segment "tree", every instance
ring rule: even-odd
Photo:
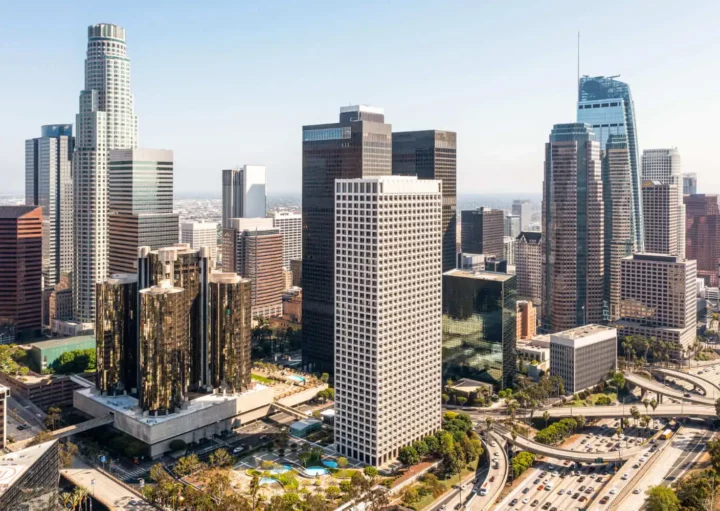
[[[348,463],[349,463],[347,458],[342,456],[338,458],[337,459],[337,463],[339,468],[343,469],[343,468],[347,467]]]
[[[417,489],[413,485],[404,491],[402,499],[402,502],[407,505],[410,506],[418,501],[420,497],[419,497]]]
[[[487,430],[489,432],[490,432],[494,421],[493,418],[488,416],[485,419]]]
[[[720,397],[716,400],[715,405],[716,415],[720,417]]]
[[[364,474],[370,478],[374,478],[378,476],[378,470],[376,467],[370,466],[366,466],[363,470]]]
[[[58,422],[61,418],[62,409],[52,406],[48,408],[47,414],[45,418],[45,424],[49,429],[54,430]]]
[[[467,398],[463,396],[459,396],[457,399],[457,401],[460,406],[464,406],[467,402]]]
[[[424,438],[425,443],[428,448],[429,454],[435,456],[439,454],[440,446],[438,439],[435,435],[429,435]]]
[[[251,507],[252,511],[256,511],[259,502],[260,480],[257,474],[253,475],[249,485],[248,491],[251,501]]]
[[[171,451],[180,451],[185,450],[187,449],[187,445],[185,441],[181,439],[174,439],[176,440],[172,440],[169,444],[169,447]]]
[[[200,462],[198,456],[195,454],[191,454],[180,458],[174,468],[175,473],[182,477],[183,476],[189,475],[196,471],[200,466]]]
[[[211,466],[216,467],[227,467],[233,464],[234,458],[224,449],[218,449],[210,455],[209,460]]]
[[[61,465],[64,468],[68,468],[72,466],[73,458],[77,455],[78,451],[77,445],[69,441],[61,443],[59,447],[59,452],[58,452]]]
[[[328,499],[332,500],[336,499],[340,496],[341,492],[339,487],[335,486],[330,486],[326,488],[325,492]]]
[[[650,401],[646,398],[642,400],[642,402],[645,408],[646,412],[646,415],[648,412],[648,407],[650,403]]]
[[[640,412],[637,406],[632,406],[630,410],[630,413],[635,423],[636,426],[638,421],[640,417]]]
[[[412,444],[420,458],[423,458],[428,455],[429,451],[429,449],[427,445],[424,440],[419,440],[415,442]]]
[[[420,462],[420,457],[414,447],[410,446],[407,446],[400,449],[399,456],[399,460],[404,464],[409,466],[414,465]]]
[[[720,440],[709,440],[707,443],[707,447],[711,460],[713,466],[716,471],[720,472]]]
[[[28,444],[30,446],[38,445],[51,440],[55,437],[50,432],[46,431],[42,431],[36,435]]]
[[[548,411],[544,411],[543,416],[544,421],[545,419],[545,426],[547,429],[548,425],[548,422],[550,417],[550,413]]]
[[[309,452],[300,452],[298,455],[298,459],[302,464],[303,466],[307,466],[308,461],[313,457],[311,453]]]
[[[612,382],[616,389],[617,394],[619,395],[621,389],[624,388],[626,382],[625,377],[623,373],[619,371],[614,371],[611,377]]]
[[[449,400],[449,395],[445,393],[442,393],[441,398],[441,400],[443,404],[447,404]]]
[[[675,492],[670,487],[654,486],[646,490],[647,497],[646,504],[648,511],[679,511],[680,507],[680,502]]]
[[[328,383],[329,379],[329,373],[325,372],[321,374],[320,380],[324,383]]]

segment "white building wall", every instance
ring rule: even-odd
[[[273,213],[273,226],[279,228],[283,236],[283,265],[286,269],[290,269],[290,260],[302,260],[302,214],[281,211]]]
[[[213,222],[187,222],[181,224],[181,242],[189,244],[191,248],[196,249],[203,247],[209,247],[211,251],[211,257],[215,263],[217,260],[217,248],[218,224]]]

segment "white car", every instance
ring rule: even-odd
[[[524,504],[528,504],[529,502],[529,497],[528,499],[527,497],[523,499],[522,502]]]
[[[558,495],[563,495],[565,492],[565,490],[563,489],[561,489],[558,491]]]
[[[235,455],[240,453],[246,449],[242,446],[241,446],[234,448],[232,452],[235,454]]]
[[[629,474],[628,473],[624,473],[621,479],[626,480],[629,478]]]
[[[613,487],[609,492],[609,494],[614,495],[617,493],[617,488]]]
[[[639,494],[641,493],[641,489],[639,488],[635,488],[637,489],[634,489],[632,493],[635,494]]]
[[[556,470],[555,470],[552,472],[552,476],[556,477],[559,476],[559,472]]]

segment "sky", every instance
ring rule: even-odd
[[[24,140],[39,136],[41,124],[74,123],[83,77],[88,25],[101,22],[119,24],[126,29],[135,110],[139,120],[139,147],[175,150],[175,194],[221,195],[221,169],[244,164],[266,164],[269,194],[301,192],[301,126],[336,121],[340,105],[365,104],[382,107],[394,130],[444,129],[458,132],[458,193],[540,193],[545,144],[553,124],[576,120],[577,32],[581,32],[581,74],[618,75],[631,86],[635,102],[639,148],[679,147],[685,172],[697,172],[700,193],[720,193],[716,119],[720,119],[718,88],[720,81],[720,2],[634,1],[574,2],[564,1],[372,1],[176,1],[64,2],[5,0],[0,7],[0,194],[24,192]]]

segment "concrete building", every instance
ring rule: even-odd
[[[222,193],[222,222],[223,228],[230,227],[230,218],[249,218],[266,217],[266,166],[254,165],[245,165],[240,168],[223,170],[222,179],[223,184]]]
[[[697,194],[697,173],[682,173],[683,185],[683,195],[693,195]]]
[[[289,289],[286,289],[283,294],[283,316],[297,323],[302,323],[302,289],[298,287],[293,287]]]
[[[678,237],[677,230],[678,226],[676,220],[678,195],[676,186],[653,181],[645,180],[642,186],[645,229],[645,245],[647,253],[655,253],[679,256]]]
[[[683,178],[680,154],[676,148],[667,149],[647,149],[642,152],[642,179],[655,181],[672,186],[677,198],[671,202],[670,215],[675,226],[673,230],[677,238],[675,244],[677,252],[673,253],[655,250],[649,247],[645,247],[644,251],[651,253],[667,253],[671,255],[678,255],[681,260],[685,258],[685,243],[686,229],[685,220],[686,214],[683,199]],[[653,225],[646,220],[645,225]]]
[[[277,211],[273,213],[273,226],[279,229],[283,238],[283,268],[290,269],[290,260],[302,260],[302,215],[296,213],[284,211]]]
[[[536,336],[537,330],[537,324],[536,309],[532,302],[524,300],[519,300],[517,303],[517,315],[516,336],[516,340],[530,339]]]
[[[218,249],[217,243],[218,237],[218,224],[214,222],[185,222],[181,224],[181,242],[187,244],[193,249],[197,250],[203,247],[209,247],[213,261],[217,263]]]
[[[718,204],[718,195],[697,194],[684,197],[684,201],[686,208],[686,225],[687,229],[686,242],[686,258],[697,261],[697,270],[698,276],[704,279],[708,285],[714,287],[718,287],[718,266],[720,262],[720,208]]]
[[[285,282],[283,270],[283,238],[279,228],[273,226],[273,218],[232,218],[230,222],[230,227],[223,230],[223,271],[238,273],[252,282],[252,317],[274,317],[282,315],[282,293],[285,288]]]
[[[27,140],[25,144],[25,205],[42,206],[43,212],[43,289],[52,288],[59,280],[62,274],[72,272],[73,266],[73,196],[72,173],[72,156],[75,140],[72,134],[72,125],[47,125],[41,127],[41,137]]]
[[[612,321],[619,319],[620,295],[621,261],[633,252],[632,220],[632,179],[628,145],[626,135],[610,135],[602,158],[602,173],[604,206],[605,296],[604,319]],[[647,227],[648,218],[647,209],[645,209],[646,237],[646,248],[648,232]],[[643,201],[643,206],[647,208],[647,202]]]
[[[694,260],[682,260],[676,256],[646,253],[633,255],[622,260],[621,318],[615,323],[622,336],[639,335],[678,344],[677,354],[681,354],[695,341],[697,316],[696,286],[697,266]]]
[[[457,229],[457,137],[455,132],[435,130],[398,132],[392,133],[392,175],[404,175],[415,176],[419,179],[438,180],[442,182],[443,208],[443,271],[448,271],[455,268],[457,249],[456,245]]]
[[[442,368],[443,378],[467,378],[492,384],[497,390],[511,387],[515,368],[515,351],[517,322],[516,277],[506,273],[453,270],[443,274],[442,333]]]
[[[290,260],[290,267],[292,274],[292,287],[302,287],[302,260]]]
[[[133,97],[130,88],[130,60],[127,56],[124,29],[118,26],[109,24],[98,24],[88,27],[88,44],[85,65],[85,89],[80,93],[79,108],[76,123],[76,142],[72,160],[73,170],[74,245],[73,280],[74,318],[80,322],[89,323],[95,321],[95,300],[96,284],[108,277],[109,251],[108,218],[109,210],[108,184],[109,180],[108,164],[110,151],[137,147],[137,118],[134,112]]]
[[[595,134],[589,125],[581,123],[554,125],[546,146],[543,197],[542,232],[546,233],[543,244],[543,274],[542,317],[543,325],[549,332],[566,330],[588,323],[600,323],[603,319],[604,285],[604,210],[600,155],[600,147]]]
[[[515,274],[517,278],[517,295],[518,299],[531,301],[537,309],[538,320],[542,309],[542,243],[542,233],[534,231],[522,231],[515,241]]]
[[[68,375],[42,375],[31,370],[29,373],[23,376],[16,376],[5,373],[0,373],[0,383],[10,388],[13,396],[28,400],[38,407],[44,410],[51,406],[67,406],[73,403],[73,392],[82,387]]]
[[[42,283],[42,206],[0,206],[0,343],[21,342],[38,338],[42,331],[42,306],[43,302]]]
[[[461,249],[463,253],[472,253],[490,255],[502,257],[504,253],[504,221],[505,213],[501,210],[494,210],[487,207],[482,207],[475,210],[461,211]]]
[[[303,126],[303,174],[302,193],[303,243],[302,287],[304,292],[302,341],[303,365],[312,371],[334,373],[334,291],[335,260],[334,221],[334,185],[335,179],[346,179],[392,175],[392,125],[386,124],[383,109],[364,105],[341,107],[338,123]]]
[[[506,235],[503,239],[504,244],[503,257],[509,269],[510,273],[514,273],[515,263],[515,238]]]
[[[96,348],[96,341],[94,336],[89,335],[65,338],[45,340],[30,344],[31,347],[30,354],[35,369],[39,372],[47,368],[54,368],[59,358],[65,353],[81,350],[91,350],[94,352]]]
[[[376,466],[383,465],[397,457],[401,448],[436,431],[441,425],[441,361],[442,187],[439,181],[397,176],[335,180],[335,410],[335,445],[340,454]]]
[[[58,441],[53,439],[46,442],[0,456],[0,509],[7,510],[34,510],[57,509],[60,480],[60,466]]]
[[[505,215],[505,222],[504,233],[505,237],[510,237],[515,238],[519,235],[521,231],[520,226],[520,215]]]
[[[43,312],[47,320],[46,326],[51,327],[53,320],[59,320],[68,321],[72,319],[73,312],[72,287],[70,276],[67,274],[62,274],[57,284],[54,285],[47,298],[47,313]]]
[[[573,394],[594,386],[600,381],[605,381],[608,377],[610,372],[617,368],[617,332],[615,328],[591,324],[552,334],[550,341],[550,372],[552,376],[558,376],[562,378],[567,394]]]
[[[529,231],[530,229],[532,217],[532,205],[530,201],[526,200],[514,200],[512,204],[512,216],[519,216],[520,226],[518,234],[523,231]]]

